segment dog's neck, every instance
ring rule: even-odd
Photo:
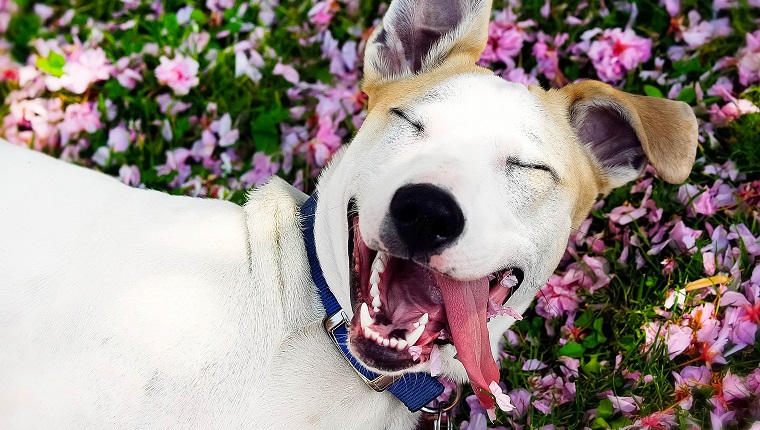
[[[263,427],[280,428],[411,429],[415,427],[419,415],[410,413],[402,403],[389,393],[376,393],[364,384],[347,364],[323,328],[324,308],[311,280],[299,220],[299,209],[307,197],[280,179],[274,178],[265,186],[253,192],[246,208],[248,215],[247,225],[251,239],[250,247],[259,250],[252,254],[252,273],[279,273],[279,292],[268,299],[261,298],[279,310],[270,314],[281,321],[263,321],[260,330],[277,339],[270,362],[260,380],[260,398],[249,399],[248,404],[257,405],[256,416],[271,416],[271,421],[260,423]],[[295,395],[310,399],[294,409],[289,400]],[[276,263],[277,269],[258,272],[257,265]],[[266,234],[260,224],[277,224],[277,229]],[[345,416],[355,417],[341,428],[339,423],[346,423]],[[329,266],[323,268],[326,276],[333,269]],[[271,232],[278,231],[278,236],[272,239]]]

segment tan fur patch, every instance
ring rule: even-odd
[[[579,83],[566,86],[559,91],[565,94],[568,100],[569,106],[579,101],[595,98],[613,100],[628,111],[631,123],[640,141],[649,161],[656,169],[660,177],[671,183],[681,183],[688,177],[695,159],[697,146],[698,126],[695,115],[687,103],[665,99],[629,94],[597,81],[584,81]]]

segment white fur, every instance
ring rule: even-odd
[[[188,198],[126,187],[112,178],[0,142],[0,342],[0,426],[4,429],[45,428],[238,428],[254,425],[264,428],[387,429],[413,428],[416,418],[392,394],[371,392],[346,364],[321,327],[324,314],[310,278],[296,211],[306,197],[277,178],[253,193],[244,208],[222,201]],[[562,255],[570,225],[570,202],[546,172],[507,167],[507,157],[550,163],[560,176],[567,174],[568,160],[560,147],[551,144],[552,127],[535,96],[523,87],[484,75],[455,76],[432,89],[434,96],[412,104],[408,111],[426,125],[426,132],[418,137],[404,120],[394,120],[385,128],[370,118],[347,150],[337,156],[320,181],[316,225],[317,248],[327,281],[348,313],[353,313],[349,304],[346,207],[355,196],[361,212],[360,229],[371,247],[382,247],[377,235],[378,223],[395,189],[410,182],[429,182],[449,189],[461,205],[468,223],[461,239],[437,258],[435,269],[463,279],[479,277],[513,264],[525,268],[526,281],[508,304],[523,312]],[[450,346],[444,350],[444,372],[462,382],[466,377]],[[494,351],[503,332],[514,320],[502,316],[489,324]]]
[[[545,172],[507,166],[507,159],[511,157],[532,163],[544,163],[554,167],[561,179],[569,175],[574,156],[556,135],[562,131],[548,117],[536,96],[521,85],[507,82],[497,77],[478,74],[453,77],[432,88],[429,95],[411,103],[410,114],[425,125],[425,134],[416,136],[413,127],[402,119],[394,119],[388,128],[363,127],[345,151],[319,180],[320,209],[317,215],[317,250],[329,285],[349,285],[347,244],[346,208],[351,198],[355,198],[359,210],[361,235],[372,249],[385,249],[379,238],[380,223],[396,189],[410,183],[431,183],[450,191],[462,208],[466,221],[464,235],[431,262],[431,268],[461,279],[476,279],[507,267],[522,267],[527,278],[506,304],[523,313],[557,265],[566,247],[571,225],[570,213],[574,196]],[[453,358],[456,349],[450,345],[443,348],[443,373],[460,382],[467,381],[462,364]],[[505,315],[488,323],[494,356],[503,333],[515,320]],[[350,315],[349,289],[335,291],[337,299]],[[423,364],[411,370],[429,370],[428,364]],[[376,123],[368,117],[367,124]]]
[[[370,429],[410,428],[416,419],[392,395],[371,391],[353,374],[321,328],[323,313],[308,273],[297,210],[305,196],[277,178],[253,194],[244,208],[222,201],[189,198],[130,188],[109,177],[0,141],[0,332],[0,429],[210,429],[261,428]]]

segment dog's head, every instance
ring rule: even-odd
[[[431,352],[442,357],[441,372],[483,388],[499,376],[492,355],[500,336],[514,320],[509,314],[523,312],[556,267],[564,251],[570,231],[583,220],[598,196],[637,177],[647,163],[651,163],[665,181],[681,182],[688,176],[696,154],[697,124],[691,109],[684,103],[627,94],[599,82],[588,81],[549,91],[510,83],[475,65],[485,46],[491,5],[489,0],[393,0],[381,26],[369,38],[365,58],[363,90],[369,95],[369,113],[363,126],[347,149],[337,156],[321,178],[316,223],[317,249],[326,277],[341,305],[351,314],[350,350],[368,367],[389,375],[429,369]]]

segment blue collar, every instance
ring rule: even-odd
[[[429,374],[423,373],[406,374],[400,377],[393,377],[385,375],[379,375],[365,368],[348,350],[348,329],[349,321],[347,316],[330,290],[324,277],[317,255],[314,234],[314,222],[317,203],[317,191],[304,203],[300,210],[302,223],[302,229],[312,278],[317,288],[326,312],[327,316],[324,322],[325,328],[344,357],[365,383],[373,389],[379,392],[387,390],[397,397],[410,411],[416,412],[439,396],[444,390],[443,385]]]

